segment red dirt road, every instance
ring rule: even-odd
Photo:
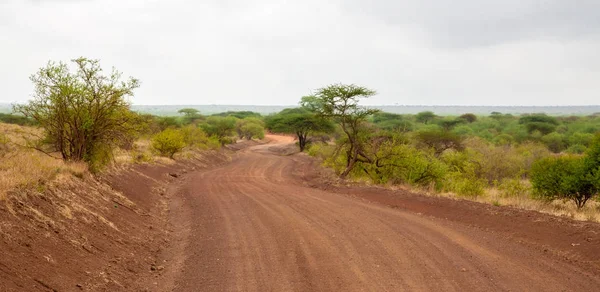
[[[393,208],[344,194],[305,186],[310,158],[303,155],[281,156],[279,147],[292,141],[274,135],[272,144],[255,146],[239,151],[230,163],[218,168],[188,174],[172,199],[171,214],[175,232],[175,238],[162,284],[163,290],[178,291],[600,291],[600,272],[596,261],[575,261],[540,248],[550,243],[544,242],[523,244],[514,237],[506,236],[506,229],[519,229],[531,217],[498,217],[498,223],[480,228],[476,221],[472,224],[400,208]],[[597,241],[587,248],[600,252]],[[593,233],[600,229],[590,224]],[[458,206],[456,212],[467,210]]]

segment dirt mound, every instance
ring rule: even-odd
[[[167,212],[167,200],[164,195],[169,182],[178,180],[187,171],[219,164],[228,160],[227,154],[211,152],[188,161],[167,165],[136,165],[96,178],[86,175],[80,177],[61,175],[50,182],[33,189],[12,191],[4,201],[0,201],[0,249],[2,253],[0,260],[0,291],[156,291],[157,278],[165,264],[156,261],[158,254],[169,244],[166,218]]]

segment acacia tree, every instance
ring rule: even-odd
[[[199,115],[199,110],[192,108],[183,108],[177,111],[179,112],[177,113],[182,114],[187,117],[195,117]]]
[[[463,141],[463,137],[455,133],[449,131],[441,130],[423,130],[418,132],[417,132],[415,136],[420,145],[426,148],[433,149],[435,157],[440,157],[443,152],[450,149],[461,151],[464,149]]]
[[[301,105],[310,108],[314,108],[317,114],[320,116],[332,119],[339,124],[347,139],[346,155],[347,157],[346,168],[341,174],[342,178],[346,177],[352,170],[357,162],[372,163],[372,159],[365,153],[365,144],[368,133],[363,127],[365,122],[369,116],[379,111],[378,110],[361,107],[358,103],[361,98],[366,98],[376,95],[375,91],[370,89],[352,84],[348,85],[340,84],[334,84],[317,90],[313,95],[302,98]]]
[[[104,75],[98,60],[79,58],[71,61],[75,64],[76,71],[71,73],[66,63],[49,62],[46,66],[30,77],[35,87],[33,98],[26,104],[14,106],[13,110],[35,120],[45,130],[45,142],[51,146],[53,151],[59,152],[64,160],[78,161],[83,160],[90,162],[98,151],[110,150],[114,146],[131,135],[135,128],[136,115],[129,110],[130,106],[126,98],[133,95],[133,90],[139,86],[139,80],[132,78],[122,81],[122,74],[114,69],[109,75]]]
[[[304,151],[307,144],[309,135],[317,133],[328,133],[334,130],[333,124],[328,120],[322,117],[318,116],[313,112],[305,108],[292,108],[290,109],[285,109],[275,115],[268,117],[266,122],[267,128],[274,132],[295,134],[298,139],[298,144],[301,152]]]
[[[421,112],[416,115],[415,118],[417,122],[427,124],[432,121],[437,117],[433,112],[429,111],[423,111],[425,112]]]

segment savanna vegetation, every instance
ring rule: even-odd
[[[309,154],[321,158],[326,166],[333,168],[341,177],[381,184],[418,188],[430,193],[451,195],[500,205],[504,204],[597,220],[600,206],[595,202],[600,186],[600,116],[550,116],[540,113],[516,116],[495,112],[487,116],[468,114],[453,116],[438,116],[432,112],[424,112],[413,115],[402,115],[383,112],[360,106],[359,102],[376,94],[375,90],[355,85],[333,84],[317,90],[311,95],[302,97],[299,108],[286,110],[266,118],[266,126],[270,131],[297,134],[301,151],[307,149]],[[323,124],[328,123],[335,126],[322,128],[316,126],[304,127],[314,119]]]
[[[451,116],[439,116],[432,112],[423,112],[413,115],[387,113],[361,106],[360,101],[376,94],[374,90],[356,85],[334,84],[315,90],[312,94],[301,98],[299,107],[287,109],[265,117],[253,112],[226,112],[207,116],[192,108],[179,109],[178,116],[162,117],[132,112],[128,100],[141,83],[135,78],[124,78],[116,69],[106,74],[97,60],[78,58],[71,65],[50,62],[31,77],[35,90],[32,100],[25,104],[15,105],[13,114],[0,114],[0,157],[3,161],[0,173],[12,181],[0,183],[0,190],[26,184],[28,170],[22,169],[26,157],[40,165],[52,165],[44,174],[29,175],[39,180],[64,171],[79,174],[86,171],[98,172],[110,164],[162,161],[166,163],[178,157],[192,157],[197,150],[215,149],[242,139],[263,139],[266,131],[295,135],[299,150],[320,158],[341,177],[378,184],[416,188],[435,194],[447,194],[500,205],[505,204],[599,219],[597,197],[600,183],[600,115],[578,116],[553,116],[537,113],[516,116],[495,112],[485,116],[470,114]]]
[[[238,139],[263,139],[265,134],[263,116],[252,112],[229,112],[208,116],[202,116],[198,110],[191,108],[179,109],[179,116],[162,117],[138,113],[131,110],[129,99],[141,83],[135,78],[123,78],[122,74],[114,69],[108,73],[104,72],[98,60],[77,58],[71,64],[50,62],[30,77],[35,89],[32,98],[28,103],[14,105],[12,114],[0,114],[0,199],[9,190],[22,186],[37,185],[62,173],[70,173],[80,177],[89,171],[100,172],[108,166],[130,163],[160,162],[167,163],[178,157],[189,158],[197,154],[199,150],[217,149]]]

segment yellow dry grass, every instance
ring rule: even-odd
[[[485,194],[474,199],[475,201],[502,206],[511,206],[519,209],[534,210],[543,213],[564,217],[568,217],[576,220],[587,221],[600,222],[600,202],[593,200],[588,201],[584,208],[580,209],[577,209],[575,204],[571,201],[555,200],[551,202],[548,202],[532,199],[528,193],[519,194],[515,196],[504,196],[496,189],[487,189]]]
[[[5,200],[8,192],[20,188],[41,188],[47,181],[73,175],[80,177],[89,172],[86,164],[82,162],[74,163],[68,163],[57,157],[52,157],[39,151],[26,147],[27,141],[34,141],[41,136],[42,132],[39,128],[0,123],[0,200]],[[131,150],[116,149],[114,153],[112,167],[107,168],[106,171],[116,168],[138,163],[155,163],[168,165],[176,162],[174,160],[156,155],[152,149],[151,141],[147,138],[137,140]],[[177,159],[190,159],[198,155],[198,149],[185,149],[180,153],[175,154]]]
[[[448,192],[440,193],[429,190],[421,193],[430,196],[445,197],[455,199],[462,199],[498,206],[508,206],[519,209],[527,210],[531,210],[556,216],[570,218],[575,220],[584,221],[600,222],[600,202],[595,200],[588,201],[585,207],[581,209],[577,209],[574,203],[570,201],[555,200],[551,202],[542,201],[531,198],[530,193],[524,193],[513,196],[505,196],[497,189],[491,188],[486,190],[484,194],[476,197],[469,197],[461,196]],[[408,190],[414,190],[414,188],[409,186],[404,186],[400,188]]]
[[[175,163],[175,161],[171,159],[166,157],[162,157],[158,155],[152,150],[151,141],[147,138],[142,138],[135,141],[133,146],[131,150],[116,149],[114,153],[114,165],[119,166],[132,164],[139,163],[157,163],[169,165]],[[178,153],[176,156],[180,157],[187,151],[182,153]]]
[[[87,166],[83,163],[67,163],[59,159],[51,157],[38,151],[23,146],[26,140],[40,135],[40,130],[36,128],[0,123],[0,165],[0,200],[5,199],[8,191],[23,187],[37,187],[50,180],[62,173],[74,174],[80,176],[87,172]]]

